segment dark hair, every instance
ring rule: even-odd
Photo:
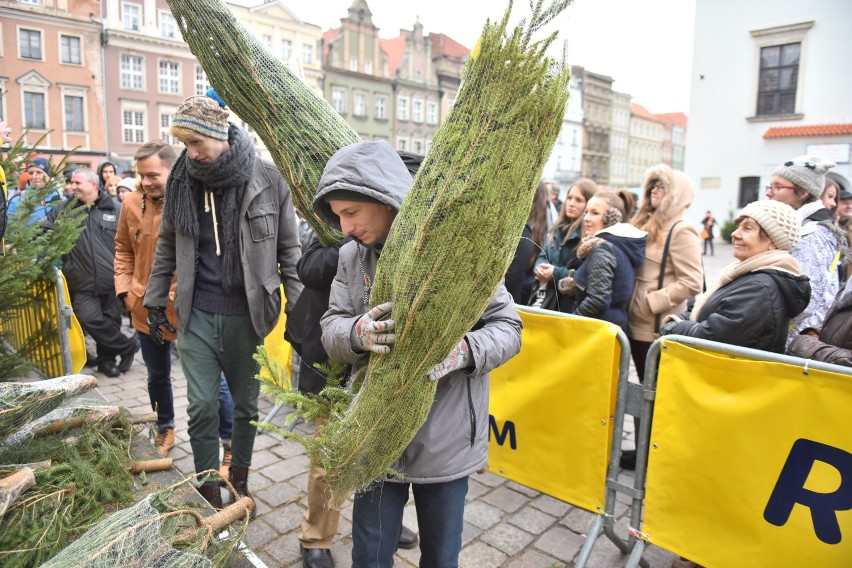
[[[578,188],[586,201],[596,194],[599,189],[598,185],[592,180],[587,178],[579,178],[570,185],[568,192],[575,186]],[[565,209],[568,199],[566,194],[566,198],[560,211],[556,221],[551,229],[549,237],[552,237],[555,232],[558,228],[567,224],[566,219]],[[568,236],[577,230],[582,223],[582,215],[576,219],[571,221],[569,226],[567,227],[563,236],[563,244],[567,243]]]
[[[531,211],[528,219],[528,223],[530,227],[532,240],[536,245],[527,268],[533,267],[540,251],[544,247],[547,230],[547,223],[549,203],[549,199],[547,185],[542,181],[538,186],[534,195]]]
[[[145,143],[138,149],[134,155],[134,159],[137,161],[148,158],[155,154],[159,157],[161,164],[171,169],[177,158],[177,154],[174,149],[163,140],[156,140]]]

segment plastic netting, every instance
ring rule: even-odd
[[[178,513],[164,515],[152,503],[158,497],[154,494],[131,507],[118,511],[97,524],[46,563],[43,568],[77,567],[84,568],[113,568],[118,566],[124,568],[147,568],[155,566],[159,568],[204,568],[216,565],[212,559],[196,550],[177,550],[173,544],[174,537],[189,529],[185,522],[189,516]]]
[[[218,0],[167,0],[185,40],[205,71],[210,82],[229,107],[243,120],[250,125],[264,142],[276,165],[291,188],[295,206],[314,229],[325,246],[338,242],[341,235],[318,218],[311,207],[320,176],[327,161],[340,148],[359,141],[358,135],[330,105],[287,66],[277,60],[259,40],[239,23],[224,3]]]
[[[97,382],[94,377],[85,375],[73,375],[28,383],[0,383],[0,446],[9,441],[2,438],[8,436],[36,418],[44,416],[61,405],[65,400],[97,387]]]
[[[508,26],[511,4],[501,22],[485,24],[475,57],[468,61],[455,105],[437,133],[430,152],[421,167],[393,225],[378,264],[370,305],[393,301],[398,340],[390,354],[370,357],[368,376],[345,416],[327,423],[320,462],[325,467],[334,503],[339,505],[347,495],[383,475],[404,450],[428,416],[437,385],[425,377],[429,370],[443,359],[480,318],[504,276],[520,238],[544,164],[559,132],[568,97],[569,67],[546,56],[546,50],[556,36],[533,42],[531,36],[566,7],[568,0],[552,2],[546,9],[539,0],[530,18],[512,30]]]

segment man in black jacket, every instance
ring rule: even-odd
[[[114,277],[115,237],[120,208],[119,204],[103,191],[99,190],[97,175],[91,169],[83,168],[74,171],[69,187],[77,199],[64,202],[49,212],[42,226],[52,230],[54,221],[66,206],[75,207],[73,214],[86,216],[83,222],[84,229],[74,246],[63,260],[63,270],[68,286],[74,311],[83,328],[95,341],[97,348],[97,370],[108,377],[115,377],[128,370],[139,347],[136,338],[129,338],[121,333],[121,306],[115,294]],[[116,357],[121,357],[117,366]]]

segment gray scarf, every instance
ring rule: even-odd
[[[161,224],[166,228],[185,234],[197,241],[199,230],[197,198],[199,192],[209,192],[222,197],[221,225],[224,243],[223,276],[223,288],[230,293],[244,286],[239,247],[239,209],[252,174],[255,160],[254,148],[250,139],[243,130],[231,124],[229,128],[229,141],[230,149],[212,163],[202,163],[188,158],[186,150],[181,153],[171,170],[168,180]],[[218,230],[215,222],[214,232]]]

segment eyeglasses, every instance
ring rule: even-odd
[[[652,192],[656,190],[661,192],[665,192],[666,190],[665,186],[661,183],[660,184],[659,182],[654,184],[651,188]]]
[[[797,186],[789,186],[791,185],[784,186],[776,184],[774,185],[769,185],[765,186],[765,190],[774,194],[779,192],[783,189],[788,189],[795,190]]]

